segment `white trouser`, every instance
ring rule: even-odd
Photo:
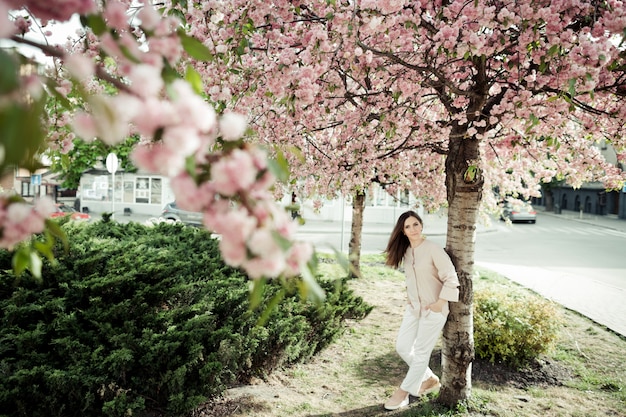
[[[430,356],[444,326],[448,316],[428,310],[422,312],[419,318],[415,316],[410,306],[407,306],[399,331],[396,343],[396,350],[401,357],[408,365],[409,369],[400,387],[414,396],[418,395],[420,388],[422,382],[435,374],[429,367]]]

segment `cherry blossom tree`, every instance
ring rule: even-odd
[[[209,50],[186,32],[179,17],[174,14],[164,14],[149,2],[76,0],[72,1],[0,0],[0,39],[6,47],[0,50],[0,138],[2,142],[0,163],[2,171],[17,166],[36,169],[38,157],[49,147],[69,150],[75,137],[88,141],[98,140],[113,147],[133,134],[142,138],[131,155],[136,166],[170,177],[174,192],[181,208],[204,212],[204,225],[221,235],[220,246],[225,261],[246,271],[259,289],[265,278],[301,276],[303,283],[300,287],[303,296],[323,296],[310,271],[312,252],[310,245],[294,240],[296,225],[275,201],[271,189],[280,170],[273,169],[264,150],[252,139],[245,116],[233,113],[223,113],[202,96],[203,82],[193,68],[185,66],[182,59],[200,62],[211,58]],[[0,199],[0,247],[16,250],[17,272],[29,269],[37,276],[41,265],[39,253],[51,257],[54,238],[64,238],[58,226],[47,218],[52,211],[52,202],[46,199],[39,200],[33,209],[16,195],[2,195]],[[27,35],[35,29],[49,36],[49,23],[67,21],[75,14],[80,15],[81,28],[79,41],[60,45],[37,41]],[[45,65],[23,52],[25,46],[34,48],[53,59],[54,65]],[[51,96],[57,105],[53,111],[46,107]],[[45,232],[45,242],[29,236]]]
[[[456,266],[461,283],[461,300],[453,305],[444,333],[442,402],[452,405],[471,396],[471,365],[473,358],[472,289],[475,231],[481,207],[494,207],[501,196],[528,197],[538,195],[541,183],[564,179],[575,187],[592,180],[602,181],[608,190],[623,186],[625,174],[606,162],[593,143],[604,139],[616,149],[620,162],[626,161],[624,122],[626,114],[626,52],[622,49],[626,25],[626,8],[622,1],[561,0],[555,1],[448,0],[444,1],[373,0],[349,1],[324,0],[280,1],[206,1],[171,5],[185,19],[191,33],[212,52],[212,60],[194,66],[210,86],[205,92],[219,107],[246,113],[262,138],[297,148],[303,161],[312,160],[296,176],[315,180],[343,193],[364,189],[367,182],[379,177],[397,181],[403,188],[411,178],[415,194],[437,198],[444,191],[448,209],[447,250]],[[374,153],[383,149],[398,151],[394,158],[378,159]],[[384,136],[390,142],[380,149],[375,146]]]

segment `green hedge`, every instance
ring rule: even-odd
[[[342,286],[321,282],[328,294],[325,304],[314,306],[290,295],[274,310],[264,327],[255,326],[260,313],[248,309],[249,281],[243,273],[224,264],[219,255],[217,242],[205,230],[163,223],[150,228],[136,223],[123,224],[100,221],[89,224],[63,224],[69,239],[69,252],[57,249],[56,262],[44,262],[42,284],[26,278],[17,281],[11,272],[10,254],[0,253],[0,415],[39,417],[72,416],[181,415],[232,384],[245,381],[252,376],[265,375],[276,367],[305,360],[332,342],[341,331],[345,318],[364,318],[372,308]],[[277,283],[265,287],[265,305],[280,288]]]

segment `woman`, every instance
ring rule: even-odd
[[[398,268],[403,261],[407,292],[407,303],[396,344],[396,350],[404,361],[409,365],[409,369],[400,386],[384,406],[386,410],[393,410],[409,405],[409,395],[417,396],[424,395],[437,389],[441,386],[438,378],[428,366],[431,354],[446,321],[449,311],[448,302],[457,302],[459,294],[458,288],[459,283],[455,268],[446,252],[441,247],[422,236],[423,223],[419,215],[413,211],[407,211],[400,216],[391,234],[386,250],[386,265]]]

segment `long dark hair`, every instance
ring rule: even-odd
[[[423,227],[423,222],[420,216],[415,211],[410,210],[401,214],[398,219],[395,226],[392,231],[385,252],[386,258],[385,264],[394,268],[398,268],[408,247],[410,246],[410,242],[408,238],[404,233],[404,224],[407,218],[415,217]]]

